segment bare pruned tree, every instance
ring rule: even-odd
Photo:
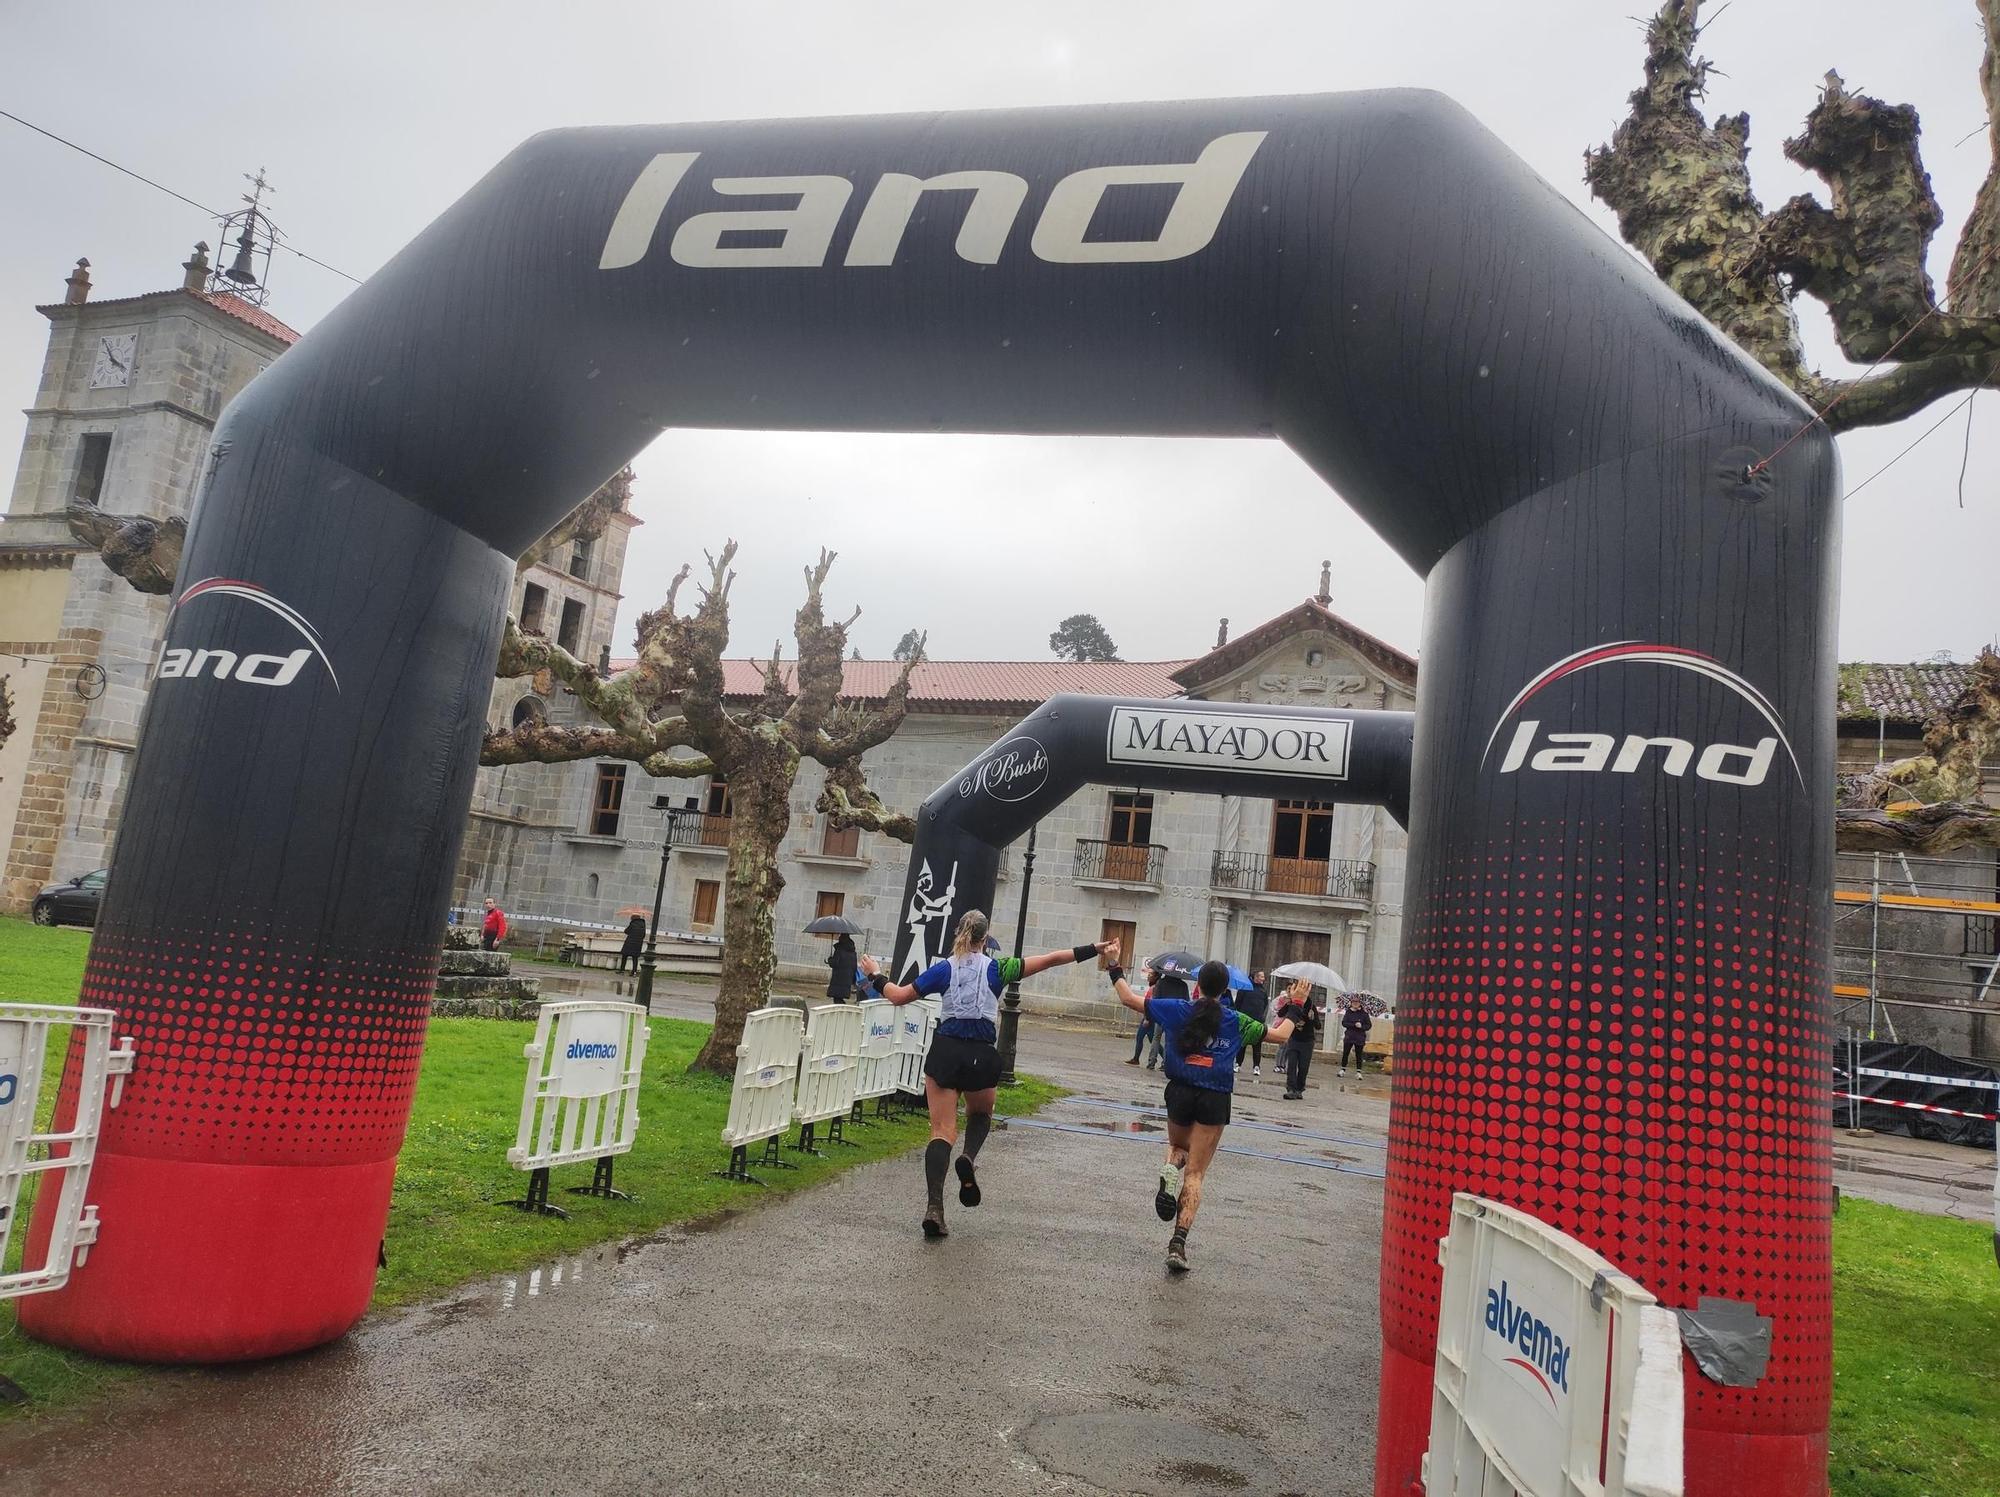
[[[1803,194],[1766,213],[1749,178],[1749,116],[1740,113],[1709,122],[1699,107],[1711,65],[1696,55],[1701,0],[1665,0],[1646,28],[1645,76],[1610,144],[1586,152],[1585,179],[1595,195],[1616,213],[1621,233],[1666,283],[1809,404],[1832,432],[1898,421],[1946,395],[2000,382],[2000,0],[1971,0],[1986,43],[1977,79],[1986,103],[1991,164],[1961,230],[1947,277],[1948,300],[1939,302],[1925,260],[1943,215],[1920,157],[1920,120],[1915,108],[1851,92],[1832,70],[1800,134],[1784,142],[1785,155],[1826,182],[1827,202]],[[1844,851],[1942,852],[1962,845],[2000,845],[2000,812],[1979,803],[1978,763],[2000,749],[2000,664],[1987,652],[1960,700],[1926,726],[1925,753],[1842,784],[1836,843]],[[1853,379],[1824,376],[1807,364],[1793,301],[1801,293],[1824,305],[1843,355],[1881,368]]]
[[[2000,377],[2000,0],[1972,0],[1987,43],[1978,79],[1986,102],[1993,162],[1958,239],[1947,278],[1948,302],[1938,302],[1925,258],[1943,216],[1921,158],[1916,108],[1849,92],[1837,72],[1827,72],[1819,102],[1783,153],[1827,183],[1827,203],[1803,194],[1766,213],[1750,181],[1748,114],[1707,121],[1699,107],[1711,64],[1695,54],[1701,0],[1666,0],[1646,28],[1645,80],[1609,145],[1586,152],[1585,179],[1595,195],[1616,213],[1621,233],[1667,284],[1817,410],[1831,431],[1894,422],[1949,393],[1973,390]],[[1807,364],[1792,301],[1802,292],[1824,305],[1845,356],[1883,369],[1852,380],[1823,376]]]
[[[826,550],[805,574],[806,596],[795,617],[796,664],[788,668],[777,645],[762,671],[763,692],[747,707],[726,701],[722,659],[729,639],[728,599],[737,547],[733,540],[709,562],[710,578],[692,612],[680,613],[676,599],[691,569],[682,567],[661,606],[637,621],[637,662],[610,676],[509,621],[497,673],[504,678],[545,673],[572,691],[599,723],[568,727],[533,721],[487,736],[480,760],[487,765],[626,759],[656,777],[720,775],[728,785],[731,813],[725,894],[723,971],[715,1027],[694,1066],[726,1074],[732,1070],[746,1015],[766,1002],[775,968],[774,911],[784,883],[777,861],[791,818],[790,794],[802,761],[812,759],[826,770],[818,807],[838,827],[860,826],[908,843],[915,837],[913,819],[887,810],[866,784],[861,756],[892,736],[905,718],[911,673],[924,658],[921,636],[879,705],[866,706],[842,697],[847,632],[861,611],[836,624],[825,619],[821,594],[835,556]]]

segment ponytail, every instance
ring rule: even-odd
[[[1221,1022],[1221,995],[1228,987],[1228,970],[1221,962],[1205,962],[1197,974],[1196,992],[1192,995],[1195,1010],[1180,1033],[1179,1046],[1183,1054],[1197,1053],[1207,1048],[1217,1037]]]
[[[957,929],[953,946],[953,956],[962,956],[983,950],[989,924],[987,914],[976,910],[969,910],[962,918]]]

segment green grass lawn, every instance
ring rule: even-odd
[[[1996,1268],[1989,1225],[1912,1213],[1846,1196],[1835,1218],[1835,1386],[1832,1414],[1832,1490],[1843,1497],[1989,1497],[2000,1492],[2000,1269]]]
[[[553,1173],[554,1201],[572,1213],[569,1221],[532,1216],[496,1204],[522,1195],[528,1177],[504,1163],[515,1136],[532,1024],[473,1019],[433,1019],[407,1137],[399,1159],[387,1231],[388,1266],[378,1277],[373,1304],[386,1308],[430,1296],[486,1274],[535,1265],[559,1255],[811,1185],[839,1169],[911,1148],[927,1135],[920,1120],[847,1127],[855,1147],[829,1147],[825,1159],[784,1151],[796,1170],[757,1170],[769,1188],[732,1183],[712,1176],[728,1157],[718,1139],[727,1114],[730,1082],[686,1070],[708,1033],[708,1025],[658,1017],[652,1021],[640,1096],[641,1124],[633,1150],[615,1164],[615,1184],[635,1198],[627,1203],[566,1194],[561,1187],[590,1183],[590,1165],[567,1166]],[[61,1408],[143,1372],[42,1346],[19,1333],[11,1304],[0,1304],[0,1373],[30,1393],[31,1403],[11,1409],[0,1403],[0,1419]],[[21,920],[0,917],[0,1001],[73,1002],[88,942],[87,932],[40,930]],[[1001,1096],[1002,1113],[1030,1112],[1061,1093],[1048,1082],[1026,1078]],[[49,1057],[43,1113],[51,1107],[61,1056]]]
[[[637,1197],[629,1204],[561,1194],[571,1221],[528,1217],[495,1204],[521,1193],[526,1178],[503,1163],[515,1129],[531,1025],[471,1019],[433,1020],[407,1140],[399,1162],[388,1229],[389,1265],[377,1281],[377,1306],[405,1304],[485,1274],[538,1264],[558,1255],[814,1183],[836,1169],[913,1146],[924,1134],[917,1122],[851,1130],[859,1146],[820,1160],[789,1154],[802,1168],[768,1173],[770,1191],[714,1179],[730,1087],[719,1078],[689,1076],[686,1069],[707,1027],[674,1019],[654,1019],[641,1094],[642,1124],[635,1150],[617,1162],[617,1184]],[[1832,1419],[1832,1490],[1841,1497],[1989,1497],[2000,1492],[2000,1283],[1987,1226],[1911,1213],[1849,1197],[1835,1218],[1835,1389]],[[31,1392],[30,1412],[71,1405],[147,1372],[43,1347],[18,1334],[11,1307],[0,1304],[0,1372]],[[0,1001],[70,1002],[74,997],[88,940],[83,932],[38,930],[17,919],[0,918]],[[1046,1083],[1030,1079],[1001,1097],[1003,1112],[1030,1111],[1059,1093]],[[588,1166],[558,1171],[557,1185],[588,1183]]]

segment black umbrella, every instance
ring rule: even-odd
[[[805,934],[822,935],[860,934],[863,928],[841,915],[825,915],[817,918],[804,928]]]
[[[1190,973],[1198,969],[1203,963],[1204,958],[1189,952],[1176,950],[1161,953],[1147,960],[1143,965],[1156,972],[1171,971]]]

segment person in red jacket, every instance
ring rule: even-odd
[[[507,935],[507,922],[504,913],[493,898],[488,897],[484,902],[485,912],[482,927],[482,948],[489,951],[496,949],[498,944]]]

